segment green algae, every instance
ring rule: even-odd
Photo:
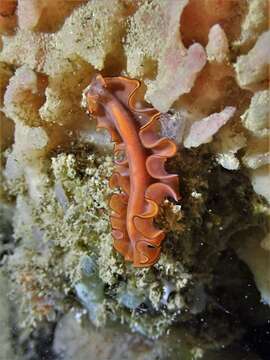
[[[81,146],[72,150],[51,154],[51,160],[47,163],[49,180],[44,187],[42,195],[38,204],[31,200],[27,194],[18,194],[14,224],[18,246],[9,260],[9,267],[16,284],[22,287],[24,300],[24,310],[27,315],[25,324],[32,324],[45,317],[51,320],[55,319],[57,313],[64,313],[73,306],[76,297],[89,314],[90,319],[99,327],[116,320],[126,324],[133,330],[151,338],[157,338],[166,333],[175,324],[186,326],[203,313],[206,322],[221,318],[217,311],[208,306],[209,300],[207,292],[213,283],[214,272],[221,256],[225,254],[230,240],[235,233],[250,226],[266,227],[265,203],[262,198],[255,194],[247,177],[242,172],[229,172],[217,165],[205,147],[195,151],[183,150],[169,165],[170,171],[178,173],[180,177],[180,190],[182,197],[178,204],[166,200],[157,219],[158,224],[166,229],[167,235],[159,261],[152,268],[136,269],[130,264],[123,261],[122,257],[113,249],[109,216],[108,200],[113,191],[109,188],[109,178],[114,168],[112,157]],[[220,330],[230,328],[230,318],[224,316],[219,324]],[[231,339],[240,333],[238,329],[227,337]]]

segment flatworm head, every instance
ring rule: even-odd
[[[121,160],[116,160],[116,170],[110,180],[110,187],[119,187],[122,193],[113,195],[110,201],[112,233],[115,249],[124,256],[125,260],[132,262],[135,267],[146,267],[155,264],[160,255],[162,242],[165,236],[164,231],[155,227],[154,220],[158,213],[160,204],[168,197],[178,202],[179,198],[178,187],[178,176],[174,174],[168,174],[165,169],[166,159],[174,156],[177,150],[176,144],[168,138],[158,136],[156,125],[159,119],[159,112],[152,108],[144,108],[140,109],[135,106],[136,100],[136,91],[140,85],[139,81],[122,77],[108,77],[104,78],[98,74],[92,81],[86,92],[86,97],[89,111],[96,119],[98,128],[106,128],[111,135],[111,139],[115,143],[114,154],[123,156]]]

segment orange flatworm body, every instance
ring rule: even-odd
[[[157,215],[160,205],[166,197],[171,197],[177,201],[179,197],[178,188],[178,176],[174,174],[168,174],[163,166],[168,158],[174,156],[177,150],[176,144],[171,139],[159,137],[156,128],[156,124],[159,118],[159,112],[152,108],[139,109],[135,107],[135,92],[141,86],[139,81],[122,77],[108,77],[104,78],[98,74],[92,81],[86,92],[87,103],[89,111],[96,119],[98,128],[104,127],[110,132],[112,140],[115,144],[114,153],[123,156],[122,160],[115,161],[116,169],[110,180],[110,186],[120,188],[122,193],[113,195],[110,201],[110,206],[112,210],[111,221],[115,249],[124,256],[125,260],[132,262],[135,267],[145,267],[153,265],[159,259],[161,248],[161,244],[166,234],[154,225],[154,219]]]

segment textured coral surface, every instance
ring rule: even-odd
[[[269,93],[270,35],[267,16],[268,0],[81,0],[74,1],[54,0],[0,1],[0,91],[1,211],[0,254],[1,288],[10,288],[10,305],[5,297],[1,297],[1,304],[14,307],[19,326],[14,332],[18,355],[24,359],[41,357],[38,340],[45,334],[53,333],[56,324],[55,340],[48,345],[60,354],[64,342],[69,342],[69,335],[60,331],[62,325],[78,321],[74,326],[85,340],[95,336],[97,344],[107,337],[111,340],[110,329],[100,337],[86,321],[100,327],[115,326],[120,323],[144,337],[127,335],[128,352],[138,343],[147,358],[166,359],[166,348],[176,349],[170,354],[182,351],[184,360],[199,358],[207,348],[219,349],[242,337],[251,327],[263,324],[269,316],[270,294],[269,274],[270,251],[268,226],[270,195],[269,170]],[[166,164],[167,171],[179,175],[179,191],[182,197],[179,201],[168,198],[161,204],[155,226],[166,230],[159,261],[149,268],[135,269],[113,249],[110,220],[109,200],[114,191],[109,186],[109,179],[114,170],[114,156],[109,134],[104,130],[96,131],[94,118],[85,110],[85,91],[98,71],[105,77],[122,76],[141,80],[138,97],[143,107],[150,104],[160,111],[158,134],[173,140],[177,145],[177,155]],[[12,359],[11,332],[6,330],[1,336],[6,344],[5,350]],[[80,340],[79,336],[67,352],[72,353]],[[121,329],[119,337],[107,342],[121,341]],[[104,349],[104,358],[113,348]],[[154,345],[156,337],[161,339],[159,345]],[[183,346],[176,342],[176,338],[182,339]]]

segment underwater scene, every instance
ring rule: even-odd
[[[269,0],[0,0],[0,337],[0,360],[270,360],[270,122],[269,71],[270,59]]]

